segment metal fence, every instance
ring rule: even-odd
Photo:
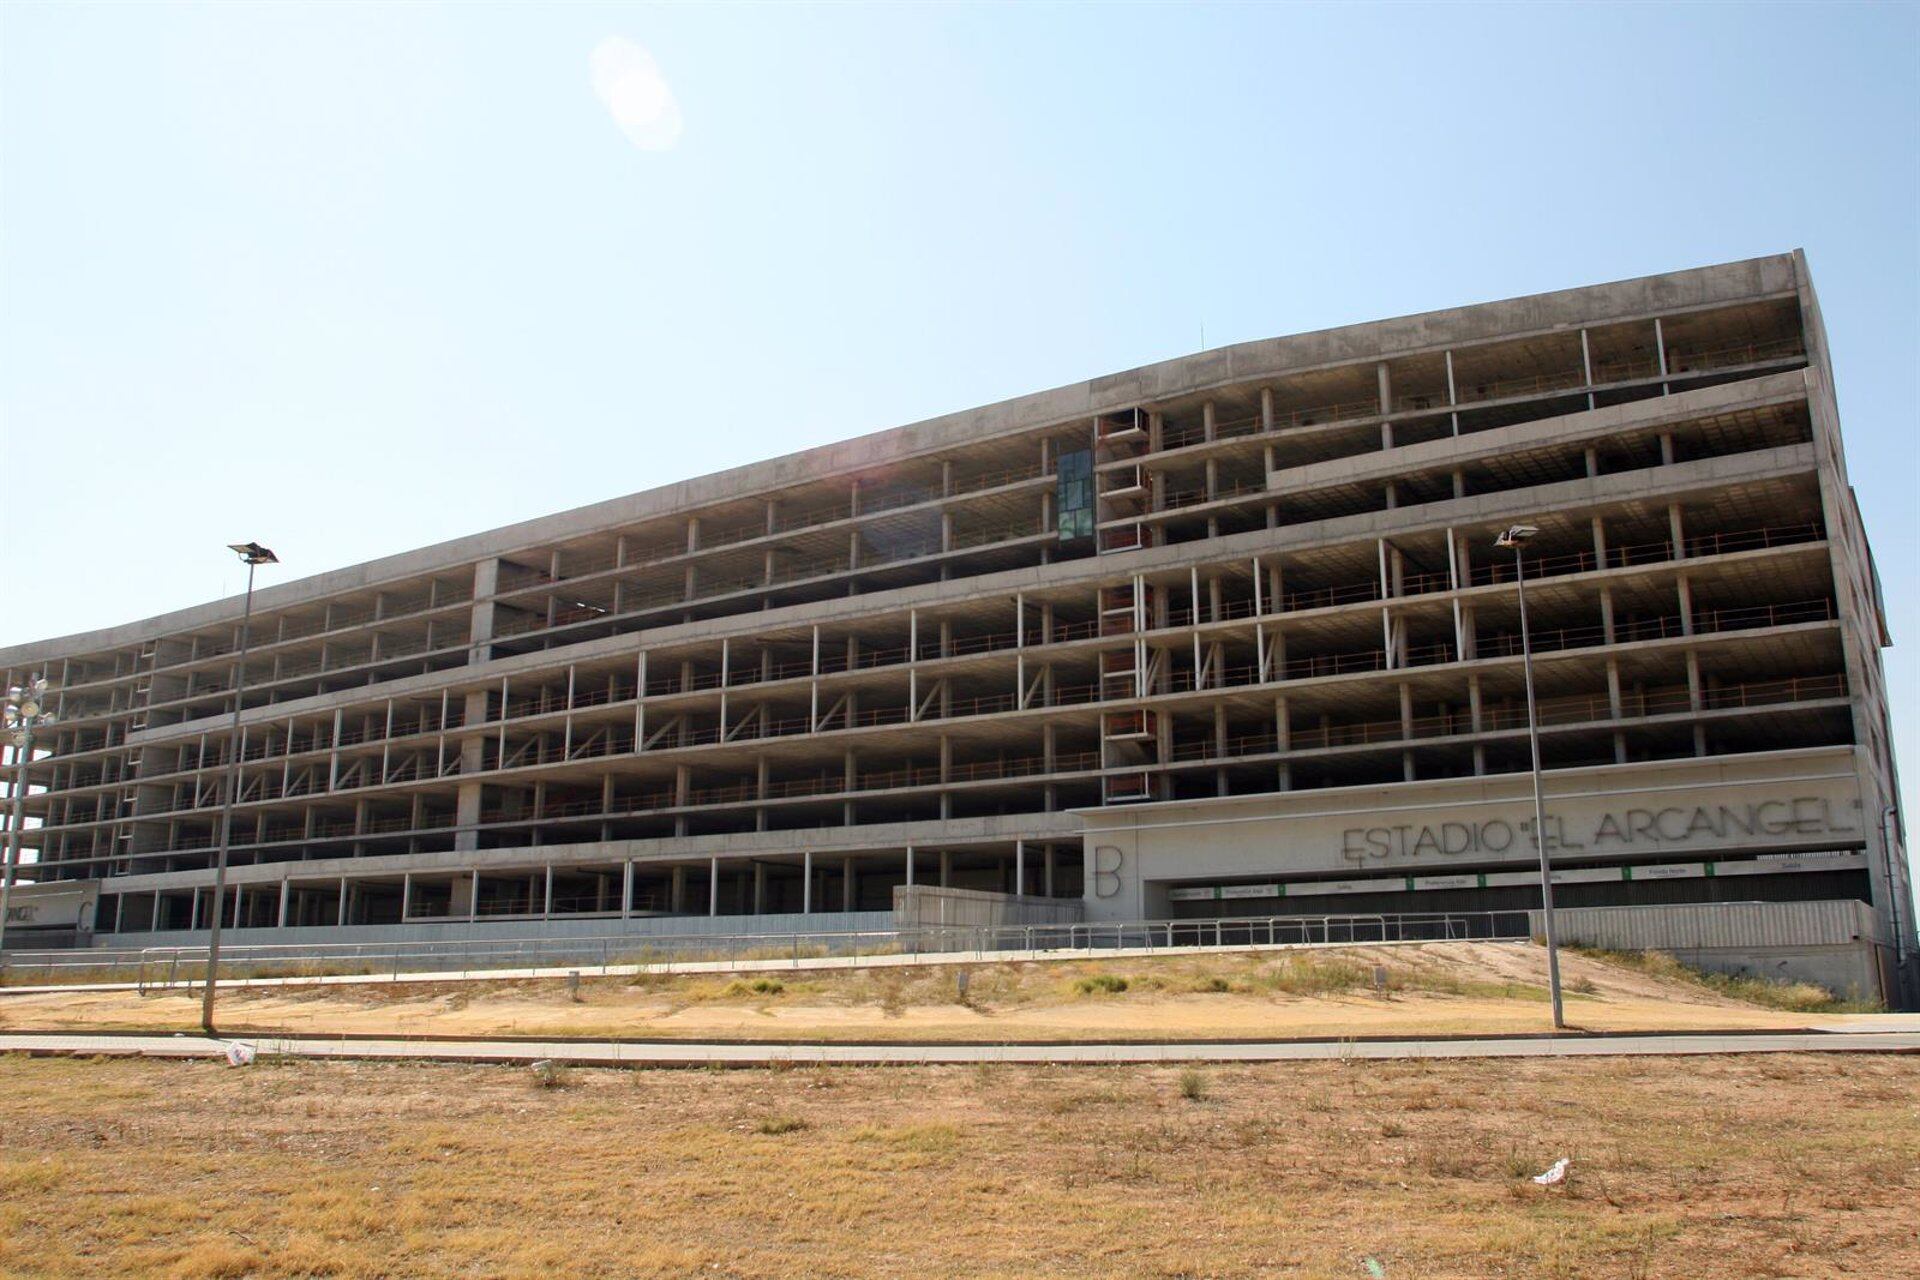
[[[1528,912],[1516,911],[1240,917],[1157,921],[955,926],[769,934],[635,935],[317,944],[297,943],[222,947],[221,980],[276,977],[397,976],[403,973],[478,973],[524,969],[596,969],[702,963],[728,968],[796,966],[822,957],[975,955],[1011,959],[1043,954],[1196,948],[1526,938],[1529,934]],[[20,952],[0,954],[0,983],[135,982],[144,990],[200,983],[205,978],[206,946],[152,946],[143,948]]]

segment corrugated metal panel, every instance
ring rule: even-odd
[[[1558,939],[1567,944],[1614,950],[1656,950],[1837,945],[1862,940],[1880,942],[1875,915],[1867,905],[1856,900],[1827,900],[1783,903],[1687,904],[1562,909],[1555,912]],[[1533,932],[1538,935],[1542,929],[1539,911],[1531,913]]]

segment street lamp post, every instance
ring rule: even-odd
[[[28,767],[31,760],[34,732],[37,727],[53,723],[56,717],[45,709],[48,685],[44,675],[31,680],[24,686],[9,687],[5,692],[2,716],[6,738],[15,749],[17,773],[13,792],[5,868],[0,875],[0,959],[4,958],[4,937],[12,889],[19,863],[24,822],[24,803],[29,787]]]
[[[1514,552],[1531,762],[1531,776],[1535,816],[1534,833],[1539,857],[1543,928],[1548,964],[1553,1026],[1557,1029],[1565,1029],[1549,851],[1544,808],[1540,738],[1524,581],[1523,547],[1540,532],[1536,526],[1515,525],[1498,534],[1495,545]]]
[[[249,630],[255,568],[260,565],[279,563],[275,553],[255,542],[231,545],[229,549],[237,553],[248,568],[246,593],[233,681],[233,708],[230,726],[228,755],[212,906],[206,977],[203,992],[202,1025],[205,1032],[213,1035],[215,995],[223,916],[225,911],[224,892],[228,867],[232,816],[238,788],[241,741],[240,721],[244,689],[244,669],[250,639]]]

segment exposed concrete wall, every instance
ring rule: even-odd
[[[635,917],[627,920],[605,917],[540,921],[415,922],[402,925],[235,929],[222,930],[222,948],[265,945],[380,944],[484,940],[612,937],[642,939],[649,937],[760,936],[804,932],[883,931],[895,928],[891,911],[744,916]],[[97,936],[94,945],[115,950],[153,946],[205,946],[208,933],[200,932],[133,933]]]
[[[1035,842],[1076,839],[1081,831],[1081,820],[1068,812],[906,822],[772,832],[738,833],[546,845],[484,850],[457,850],[238,865],[229,869],[228,884],[256,886],[290,880],[298,884],[348,877],[446,874],[467,869],[488,873],[554,867],[605,866],[630,859],[640,863],[669,863],[719,858],[724,869],[756,856],[790,855],[811,849],[835,854],[900,849],[912,844],[929,853],[945,845],[957,848],[973,843],[1026,839]],[[107,893],[136,893],[207,885],[210,877],[204,869],[116,877],[104,885]]]
[[[46,929],[86,932],[92,929],[100,887],[98,881],[58,881],[42,884],[15,884],[10,891],[6,923],[6,941],[10,947],[29,947],[35,930]]]
[[[1654,950],[1672,954],[1684,964],[1710,971],[1782,981],[1812,982],[1845,997],[1897,1003],[1895,993],[1885,981],[1890,953],[1878,916],[1868,905],[1853,900],[1790,903],[1679,904],[1656,907],[1573,908],[1555,911],[1556,930],[1561,944],[1612,950]],[[1540,911],[1529,912],[1536,937],[1544,930]]]
[[[1168,912],[1165,890],[1170,882],[1257,876],[1360,875],[1385,871],[1425,874],[1533,865],[1531,782],[1525,773],[1380,786],[1339,788],[1085,810],[1088,918],[1099,920],[1161,918]],[[1851,747],[1552,771],[1545,780],[1549,838],[1556,859],[1667,859],[1743,851],[1860,847],[1865,834]],[[1735,821],[1722,821],[1718,807],[1732,809]]]
[[[1082,900],[1049,898],[921,885],[895,887],[893,919],[900,929],[950,926],[987,927],[1077,923],[1085,918],[1085,904]]]
[[[1809,360],[1805,373],[1836,600],[1844,624],[1843,656],[1853,705],[1854,739],[1862,748],[1857,757],[1864,810],[1873,818],[1867,840],[1869,871],[1875,903],[1889,914],[1896,966],[1909,969],[1907,999],[1920,1001],[1920,975],[1909,968],[1917,944],[1915,902],[1904,822],[1898,813],[1900,793],[1881,648],[1891,643],[1877,569],[1845,463],[1836,387],[1824,322],[1803,251],[1792,254]]]
[[[1795,981],[1812,983],[1848,999],[1880,1001],[1891,1006],[1898,1003],[1882,981],[1882,956],[1890,953],[1888,948],[1865,942],[1824,947],[1668,948],[1678,961],[1696,969],[1739,976],[1752,976],[1780,982]]]

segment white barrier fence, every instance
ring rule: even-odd
[[[1527,911],[1243,917],[1194,920],[925,927],[905,929],[787,933],[569,937],[321,944],[270,944],[224,947],[220,959],[220,979],[419,973],[472,973],[499,970],[580,968],[589,969],[698,963],[761,968],[825,957],[939,955],[961,952],[1000,956],[1194,948],[1522,938],[1529,936]],[[17,985],[69,981],[131,981],[158,988],[199,983],[205,977],[206,946],[16,952],[0,955],[0,982]]]

